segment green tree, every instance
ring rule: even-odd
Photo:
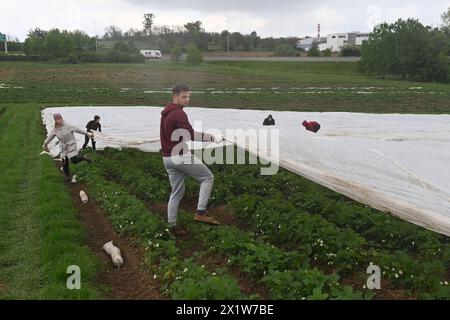
[[[361,49],[361,56],[360,67],[366,73],[384,77],[388,75],[398,76],[404,79],[408,79],[420,81],[435,81],[446,82],[448,78],[449,65],[447,59],[447,54],[449,46],[449,39],[442,31],[422,25],[418,20],[412,19],[404,20],[400,19],[392,24],[384,24],[374,29],[369,38],[363,45]]]
[[[118,41],[114,43],[113,48],[115,50],[123,52],[128,52],[129,50],[129,49],[127,45],[127,44],[122,41]]]
[[[298,55],[298,53],[296,49],[290,44],[289,43],[285,43],[277,46],[277,47],[274,54],[275,56],[286,57],[294,57]]]
[[[184,25],[185,29],[191,34],[204,32],[204,30],[202,26],[202,22],[200,21],[196,21],[194,22],[190,22]]]
[[[259,47],[260,45],[260,40],[261,40],[259,36],[257,35],[256,31],[254,31],[250,34],[251,48],[253,48],[254,49]]]
[[[443,31],[448,35],[450,35],[450,7],[449,7],[446,12],[445,12],[441,15],[442,21],[442,31]]]
[[[278,45],[277,42],[278,42],[277,39],[276,39],[272,37],[268,37],[270,38],[265,38],[261,40],[261,43],[262,49],[269,50],[275,50],[277,45]]]
[[[152,13],[146,13],[148,14],[144,14],[144,20],[143,24],[144,28],[144,32],[147,34],[152,35],[154,22],[155,15]]]
[[[188,47],[187,52],[187,62],[193,65],[197,65],[202,63],[203,61],[203,57],[201,52],[198,47],[193,44],[192,44]]]
[[[331,49],[327,48],[328,49],[323,50],[321,53],[322,56],[325,57],[331,57]]]
[[[95,50],[95,37],[90,37],[85,33],[82,31],[76,30],[70,34],[73,39],[75,43],[75,47],[77,51],[84,51]]]
[[[340,48],[340,56],[345,57],[358,57],[361,55],[361,51],[360,50],[357,46],[353,45],[345,45]]]
[[[314,43],[312,47],[308,52],[307,55],[310,57],[320,57],[320,51],[319,51],[317,43]]]
[[[443,13],[441,17],[442,19],[442,25],[441,30],[446,34],[449,39],[450,37],[450,7],[449,7],[446,12]],[[450,44],[446,53],[450,56]],[[450,43],[450,41],[448,42]]]
[[[178,62],[181,58],[182,54],[182,50],[180,46],[178,45],[177,45],[173,47],[170,52],[170,60]]]
[[[108,40],[121,40],[123,36],[122,32],[120,28],[114,25],[108,26],[110,27],[105,28],[105,33],[103,37],[103,39]]]
[[[34,29],[29,31],[27,35],[27,37],[24,43],[24,50],[25,54],[30,55],[45,55],[44,40],[47,32],[37,28]]]
[[[184,26],[188,33],[190,37],[190,42],[194,43],[197,47],[204,49],[207,49],[207,37],[202,26],[202,22],[200,21],[196,21],[194,22],[190,22],[184,25]]]
[[[62,32],[58,29],[52,29],[45,35],[44,44],[45,52],[46,56],[50,59],[54,59],[63,57],[67,57],[71,53],[75,51],[75,42],[73,37],[66,31],[62,31]]]
[[[238,50],[246,48],[245,47],[245,40],[244,36],[240,33],[239,32],[235,32],[231,34],[231,40],[233,43],[233,47]]]
[[[132,40],[128,40],[127,43],[128,48],[128,52],[133,53],[138,53],[139,50],[138,50],[134,41]]]

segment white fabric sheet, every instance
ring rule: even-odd
[[[225,129],[261,129],[263,120],[270,113],[277,123],[272,129],[278,129],[280,138],[280,166],[285,168],[358,201],[383,211],[387,211],[403,219],[450,236],[450,115],[417,115],[293,112],[258,110],[189,108],[185,109],[191,122],[202,121],[203,131],[219,129],[225,137]],[[135,147],[145,151],[158,151],[160,147],[159,139],[160,107],[59,107],[42,109],[43,122],[48,132],[53,128],[52,114],[59,111],[70,124],[83,128],[96,115],[101,116],[103,134],[97,134],[97,148],[110,147]],[[306,131],[301,125],[302,120],[315,120],[321,124],[321,130],[316,134]],[[77,135],[78,147],[81,148],[85,136]],[[253,151],[257,150],[255,145],[240,146]],[[53,143],[50,150],[57,154],[58,146]],[[192,148],[202,147],[202,143],[193,143]]]

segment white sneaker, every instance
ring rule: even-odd
[[[71,182],[72,184],[76,184],[77,182],[77,178],[76,180],[77,176],[75,174],[72,178]]]

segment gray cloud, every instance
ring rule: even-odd
[[[155,8],[162,10],[168,10],[191,9],[203,13],[208,13],[234,11],[249,13],[259,13],[263,12],[267,13],[276,12],[288,12],[291,10],[311,7],[319,2],[324,2],[326,1],[305,0],[307,1],[291,0],[272,1],[256,0],[228,0],[224,1],[198,0],[172,0],[168,1],[162,0],[154,0],[150,1],[146,0],[124,0],[129,3],[142,6],[146,6],[150,9]]]
[[[435,0],[431,2],[427,0],[362,0],[358,1],[330,0],[228,0],[222,1],[204,0],[44,0],[37,2],[22,0],[3,2],[2,9],[9,14],[0,19],[0,32],[16,36],[23,40],[30,28],[39,27],[46,29],[57,27],[71,30],[81,29],[93,35],[94,29],[93,20],[98,21],[98,31],[109,25],[115,24],[124,30],[131,28],[142,28],[142,14],[151,12],[156,15],[155,24],[182,25],[190,21],[201,20],[206,30],[219,32],[228,28],[232,31],[249,33],[255,30],[262,36],[296,36],[315,35],[318,22],[322,27],[322,34],[351,31],[370,31],[374,23],[385,21],[392,22],[399,18],[416,17],[424,24],[436,26],[441,22],[440,16],[450,5],[449,0]]]
[[[182,15],[183,9],[187,12],[196,12],[199,20],[209,15],[224,16],[231,22],[231,29],[238,29],[242,32],[250,32],[252,28],[248,25],[255,21],[262,22],[254,28],[263,35],[286,36],[311,35],[316,34],[316,25],[321,22],[323,34],[335,32],[356,31],[371,31],[374,24],[386,21],[392,22],[399,18],[415,17],[425,24],[432,24],[436,26],[440,20],[440,15],[449,5],[448,0],[439,0],[433,1],[433,6],[429,6],[429,1],[419,0],[400,0],[396,1],[382,0],[362,0],[358,1],[338,0],[333,1],[327,0],[275,0],[271,1],[259,0],[232,0],[222,1],[200,0],[154,0],[150,1],[142,0],[122,0],[148,12],[153,12],[157,16],[160,11],[172,11]],[[204,25],[207,29],[211,24],[205,23]]]

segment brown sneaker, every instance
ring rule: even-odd
[[[175,237],[187,235],[187,232],[179,227],[180,226],[174,226],[170,228],[170,231]]]
[[[220,223],[215,219],[205,214],[200,214],[196,213],[194,219],[195,221],[200,222],[207,224],[214,225],[219,225]]]

